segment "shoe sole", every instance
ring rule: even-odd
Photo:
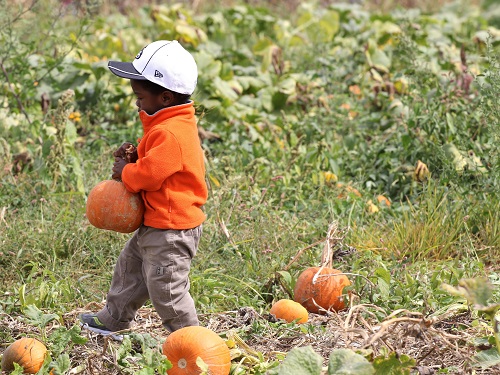
[[[97,328],[89,326],[87,323],[80,323],[81,327],[89,331],[100,334],[103,336],[108,336],[112,338],[117,341],[122,341],[123,339],[123,335],[115,334],[114,333],[107,330],[104,330]]]

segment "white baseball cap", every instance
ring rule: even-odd
[[[194,92],[197,82],[198,71],[196,63],[191,54],[176,41],[159,40],[151,43],[142,49],[137,55],[132,63],[128,62],[108,61],[108,68],[117,76],[129,79],[142,80],[148,80],[177,93],[190,95]]]

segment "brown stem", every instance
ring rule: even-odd
[[[288,271],[288,270],[297,259],[302,255],[304,251],[313,247],[324,241],[324,239],[322,239],[320,240],[315,242],[299,250],[297,253],[288,264],[284,267],[283,271]]]

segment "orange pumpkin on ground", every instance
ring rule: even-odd
[[[86,208],[86,215],[90,223],[97,228],[109,230],[124,233],[130,233],[136,230],[142,223],[145,209],[143,201],[139,194],[135,194],[127,191],[123,183],[119,181],[111,180],[105,180],[97,184],[90,192],[87,199]]]
[[[296,323],[306,323],[308,320],[308,310],[299,303],[289,299],[282,299],[273,304],[270,310],[270,314],[274,315],[277,318],[282,319],[288,322],[298,321]]]
[[[316,313],[321,313],[323,309],[327,311],[338,311],[345,308],[344,300],[342,296],[344,287],[349,286],[351,283],[347,277],[339,270],[328,267],[324,267],[315,280],[312,280],[321,267],[310,267],[303,271],[298,278],[294,290],[294,300],[306,308],[309,312]]]
[[[207,328],[199,326],[190,326],[182,328],[171,333],[167,338],[162,347],[162,352],[173,365],[171,369],[167,370],[167,375],[200,375],[202,371],[195,362],[199,356],[208,367],[211,375],[228,375],[230,371],[231,363],[230,351],[225,342],[217,333]]]
[[[3,372],[10,373],[14,368],[14,362],[21,366],[26,374],[36,374],[42,366],[47,354],[47,348],[43,343],[33,338],[29,338],[25,337],[17,340],[8,346],[3,355],[1,363],[1,368]]]

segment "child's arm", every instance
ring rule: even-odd
[[[146,151],[136,163],[130,163],[123,168],[122,176],[122,180],[129,192],[138,192],[142,190],[149,191],[158,191],[169,177],[183,168],[181,147],[177,139],[170,131],[166,131],[162,129],[154,129],[149,132],[147,137],[143,138],[141,142]]]

